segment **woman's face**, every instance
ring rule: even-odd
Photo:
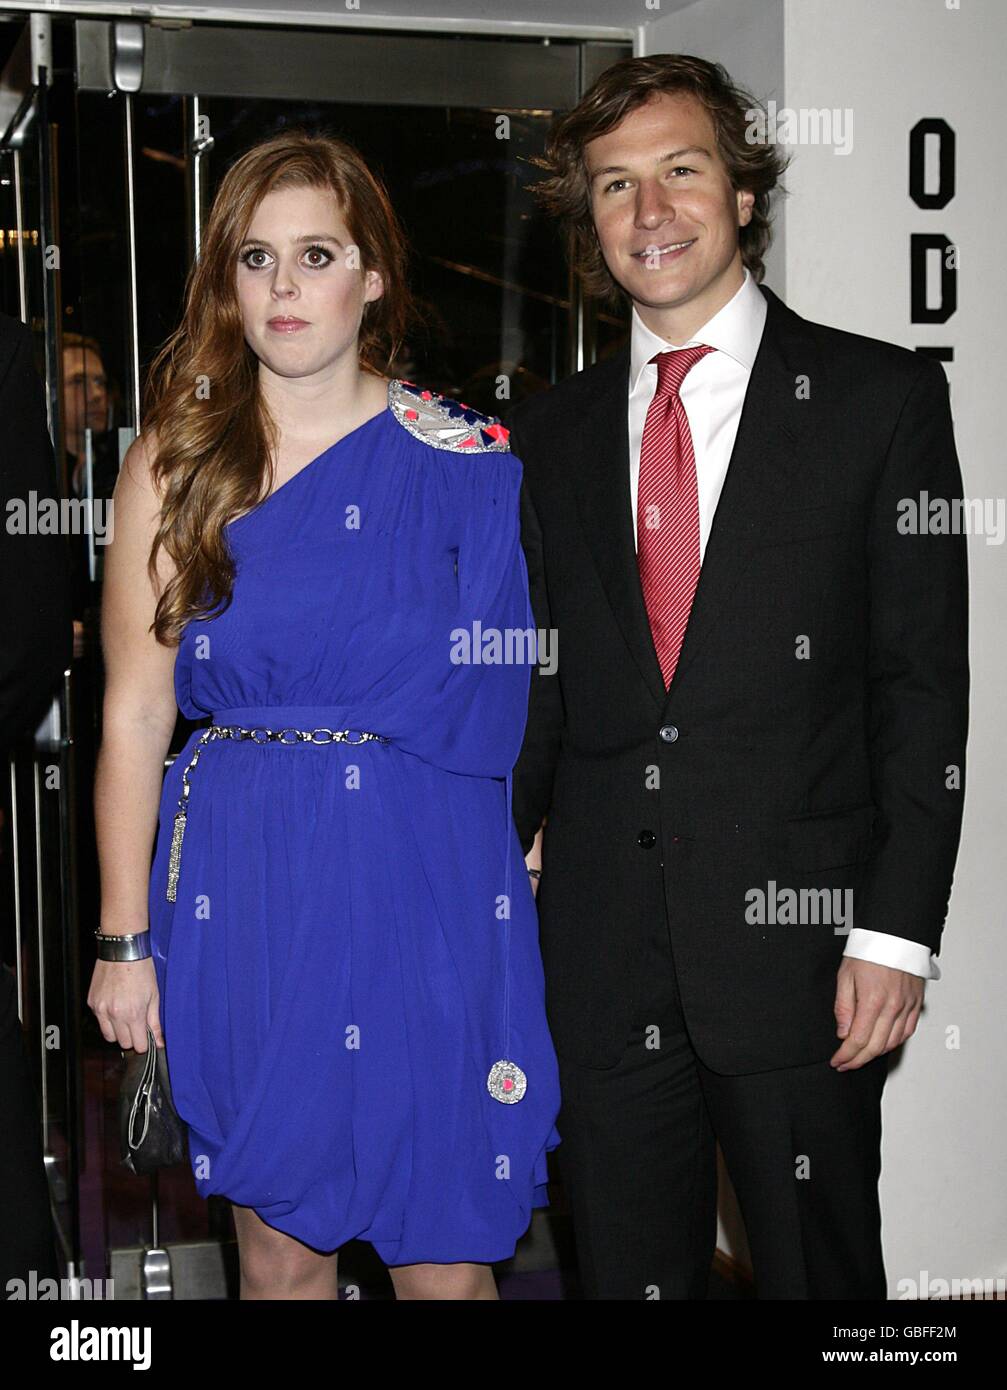
[[[380,272],[362,270],[360,249],[353,244],[337,200],[329,191],[304,186],[273,190],[261,200],[238,252],[236,286],[246,341],[266,368],[282,377],[308,377],[324,371],[348,352],[356,361],[358,337],[364,304],[380,297],[383,287]]]

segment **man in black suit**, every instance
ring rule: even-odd
[[[5,527],[0,543],[0,589],[4,596],[0,620],[0,749],[5,760],[16,739],[33,731],[47,711],[62,673],[71,661],[73,637],[67,540],[63,534],[15,533],[8,504],[21,501],[31,513],[30,492],[41,498],[58,498],[57,472],[46,420],[43,389],[33,362],[30,330],[18,321],[0,313],[0,479]],[[0,1292],[8,1297],[7,1280],[59,1277],[42,1150],[37,1098],[23,1044],[14,973],[0,960]]]
[[[968,698],[966,554],[963,534],[935,532],[919,494],[953,503],[963,495],[943,368],[912,351],[805,321],[760,285],[771,193],[784,164],[775,148],[746,139],[755,103],[717,66],[686,56],[660,55],[615,64],[551,134],[541,197],[564,222],[573,259],[589,293],[622,292],[633,302],[631,342],[615,355],[515,408],[510,447],[524,463],[523,532],[536,625],[557,635],[558,671],[533,673],[527,734],[514,779],[514,814],[525,853],[542,851],[539,908],[549,1019],[561,1066],[560,1166],[570,1197],[584,1292],[588,1298],[702,1298],[717,1235],[715,1141],[719,1139],[745,1221],[760,1298],[885,1298],[878,1195],[882,1091],[890,1055],[914,1032],[945,919],[960,832]]]

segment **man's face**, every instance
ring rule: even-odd
[[[692,95],[659,93],[627,116],[617,127],[585,145],[593,218],[602,254],[613,277],[627,291],[643,313],[691,306],[704,321],[732,296],[744,278],[737,231],[751,220],[754,194],[733,189],[716,144],[713,122],[701,103]]]
[[[102,361],[93,351],[75,346],[66,346],[63,355],[63,390],[64,422],[69,442],[79,437],[86,427],[99,432],[107,427],[108,401],[108,385]]]

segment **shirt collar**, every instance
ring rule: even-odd
[[[743,284],[732,298],[684,343],[672,345],[645,325],[634,304],[632,312],[630,378],[631,393],[637,389],[643,371],[655,354],[692,345],[705,344],[725,353],[748,371],[752,369],[761,339],[767,312],[767,302],[746,266]]]

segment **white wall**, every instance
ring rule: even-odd
[[[954,345],[956,360],[946,365],[966,495],[993,498],[1005,495],[1002,413],[1007,364],[1004,330],[1004,229],[1007,224],[1007,196],[1001,170],[1002,59],[1007,50],[1007,7],[999,0],[964,0],[959,11],[939,0],[843,0],[787,0],[785,36],[787,105],[854,109],[854,150],[845,158],[811,145],[798,151],[788,181],[788,303],[808,317],[915,348],[927,344]],[[1007,971],[1005,920],[1004,790],[1006,767],[1002,694],[1007,676],[1007,546],[971,536],[970,553],[973,700],[963,838],[940,962],[944,978],[928,985],[926,1011],[885,1091],[882,1195],[886,1253],[893,1297],[900,1279],[1007,1276],[1007,1125],[1002,990]],[[909,233],[941,231],[961,248],[957,311],[945,325],[911,325],[909,294]],[[957,193],[943,210],[920,210],[908,195],[908,132],[919,118],[942,116],[957,134]],[[960,1028],[960,1048],[947,1047],[946,1033]]]
[[[774,97],[780,107],[853,110],[853,145],[847,156],[820,145],[796,145],[780,221],[785,222],[784,277],[772,262],[766,277],[796,311],[810,318],[912,347],[953,344],[956,360],[946,365],[967,496],[995,499],[1005,494],[1001,411],[1006,370],[1003,240],[1007,209],[999,146],[1002,83],[997,65],[1007,51],[1007,5],[995,0],[866,0],[700,0],[647,26],[644,51],[685,51],[716,59],[760,98]],[[1007,1276],[1007,1125],[1002,990],[1007,971],[1003,786],[1007,772],[1001,693],[1007,681],[1005,546],[972,535],[970,549],[973,698],[963,839],[940,962],[944,978],[929,984],[922,1024],[892,1068],[884,1099],[882,1210],[890,1298],[939,1278],[988,1279]],[[959,247],[958,309],[946,324],[914,326],[910,321],[909,236],[942,231]],[[908,134],[917,119],[942,116],[957,134],[957,194],[943,210],[919,210],[908,194]],[[721,1248],[743,1255],[728,1202],[721,1230]]]

